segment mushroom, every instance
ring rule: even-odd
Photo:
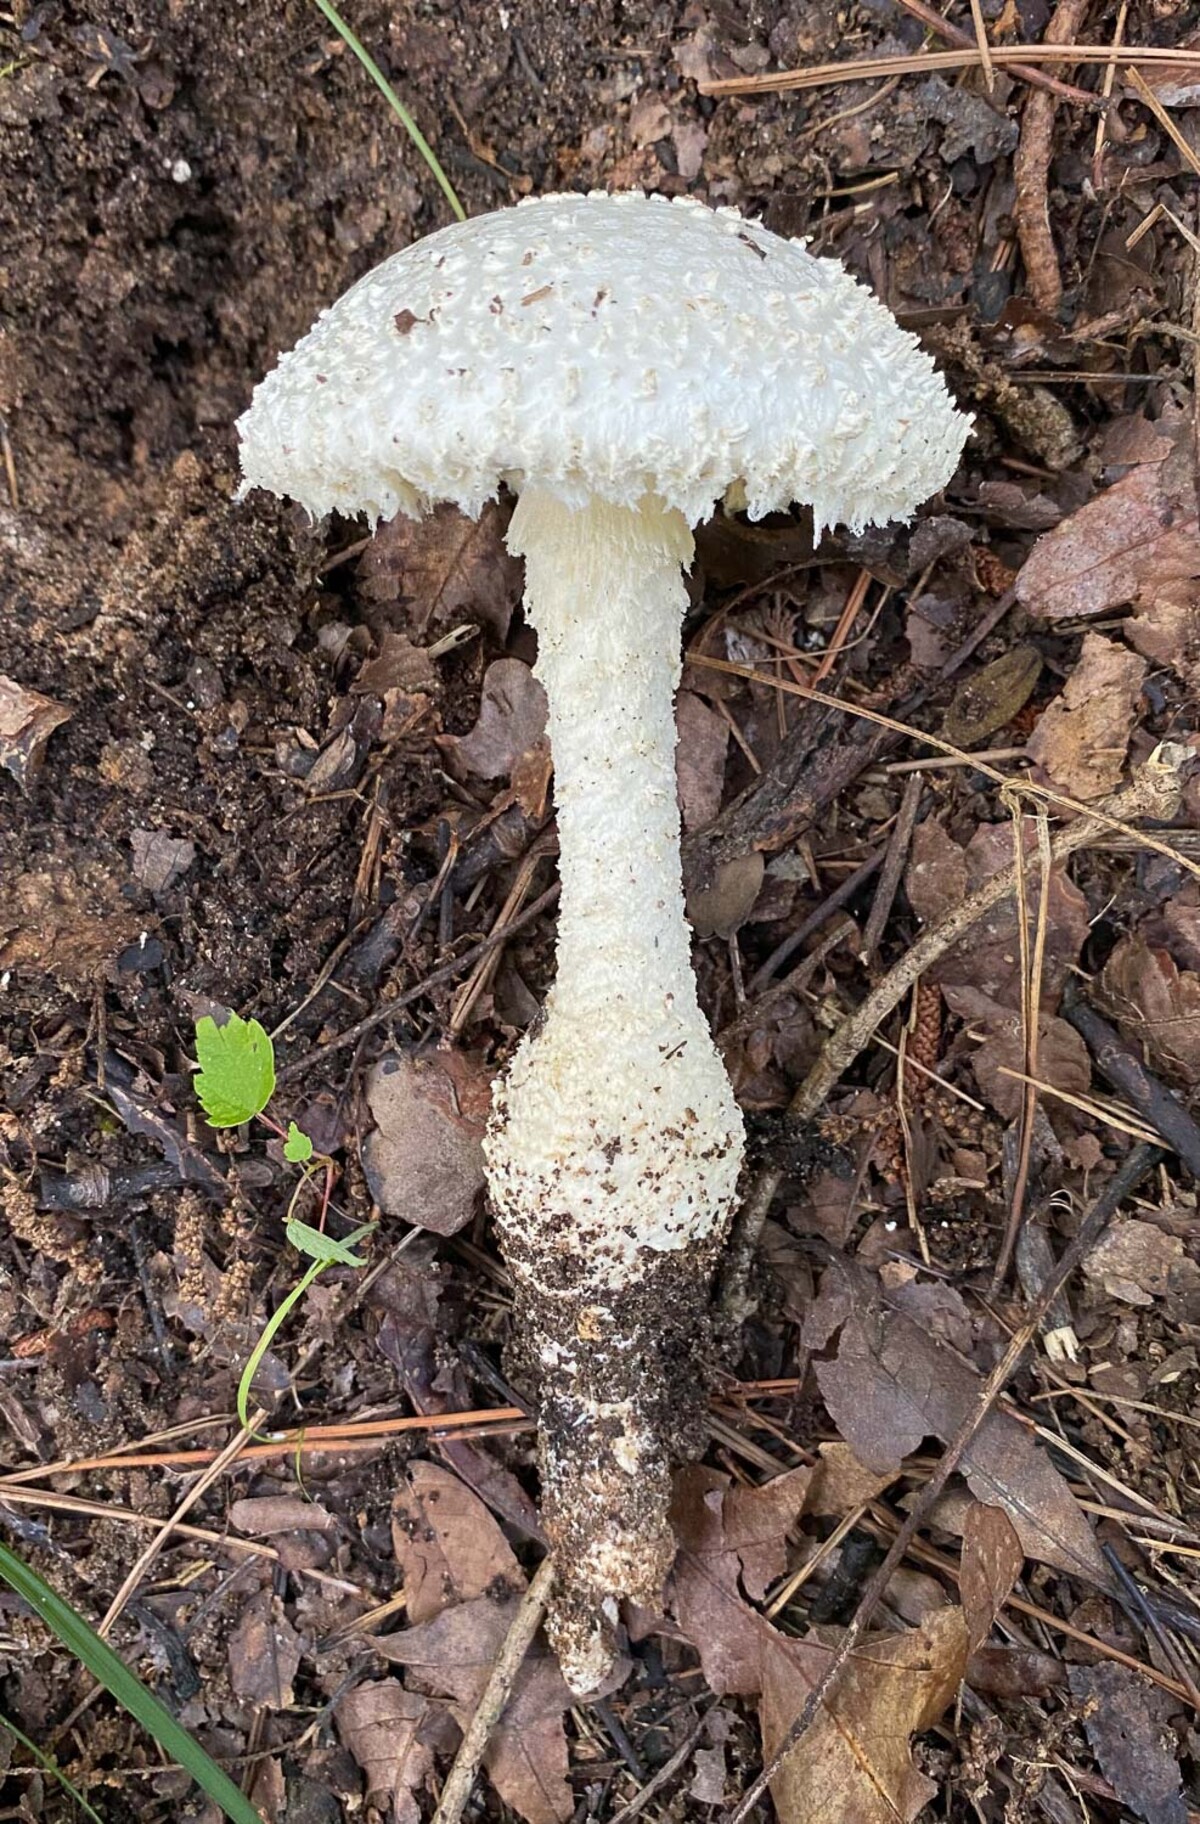
[[[507,544],[526,559],[525,606],[538,635],[537,671],[549,701],[562,878],[556,977],[541,1024],[519,1046],[497,1091],[486,1146],[488,1183],[501,1245],[515,1284],[521,1357],[537,1390],[544,1517],[559,1569],[550,1633],[573,1689],[594,1690],[610,1667],[619,1599],[655,1606],[673,1553],[668,1511],[671,1462],[697,1442],[706,1388],[703,1361],[711,1277],[733,1213],[744,1142],[742,1118],[697,1000],[681,883],[673,711],[693,528],[731,491],[753,517],[808,502],[817,528],[901,518],[951,477],[968,430],[926,354],[842,268],[728,210],[633,193],[550,196],[446,228],[386,260],[342,297],[260,385],[239,424],[244,482],[296,498],[316,516],[334,509],[379,520],[449,500],[473,516],[503,483],[517,494]]]

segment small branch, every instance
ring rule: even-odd
[[[865,925],[861,948],[861,960],[867,965],[878,946],[888,919],[906,862],[924,785],[919,774],[913,774],[906,780],[896,821],[891,836],[876,892]]]
[[[739,1327],[755,1308],[755,1301],[748,1296],[749,1276],[771,1205],[783,1179],[783,1172],[770,1166],[758,1173],[735,1219],[723,1264],[717,1303],[720,1315],[733,1327]]]
[[[1164,1156],[1159,1147],[1141,1145],[1129,1155],[1085,1217],[1073,1242],[1069,1245],[1021,1328],[1014,1334],[1004,1354],[980,1390],[979,1396],[898,1532],[885,1557],[866,1586],[852,1622],[780,1746],[728,1819],[728,1824],[743,1824],[789,1755],[794,1751],[832,1690],[916,1534],[932,1512],[951,1474],[957,1469],[978,1430],[1068,1278],[1095,1244],[1121,1203]]]
[[[1048,186],[1057,104],[1055,97],[1039,90],[1028,97],[1023,111],[1020,140],[1013,162],[1016,226],[1030,294],[1039,308],[1052,314],[1062,301],[1063,286],[1060,267],[1049,219]],[[1071,42],[1084,21],[1089,0],[1061,0],[1044,32],[1044,44],[1059,45]]]
[[[543,1560],[520,1603],[505,1640],[496,1659],[449,1774],[432,1824],[458,1824],[470,1795],[478,1770],[494,1729],[507,1704],[526,1655],[541,1624],[556,1572],[552,1556]]]
[[[813,1119],[834,1086],[870,1041],[877,1027],[892,1013],[920,975],[924,973],[990,911],[1014,893],[1018,877],[1015,864],[978,888],[942,921],[924,934],[858,1007],[832,1034],[815,1066],[793,1096],[789,1113],[801,1119]],[[1170,819],[1179,801],[1179,773],[1173,750],[1163,758],[1148,760],[1131,786],[1107,800],[1091,815],[1082,815],[1057,833],[1050,846],[1055,864],[1106,833],[1110,817],[1126,822],[1133,818]]]
[[[925,0],[896,0],[903,10],[921,21],[927,28],[953,45],[962,48],[978,47],[982,61],[985,55],[985,37],[980,16],[973,5],[973,18],[978,20],[975,36],[945,18]],[[1027,64],[1012,64],[1009,72],[1034,87],[1047,90],[1063,99],[1076,102],[1090,108],[1095,106],[1095,98],[1086,91],[1075,88]],[[987,63],[995,70],[991,46],[986,45]]]
[[[293,1060],[277,1072],[277,1081],[282,1084],[310,1071],[314,1065],[333,1053],[355,1043],[389,1018],[421,998],[435,988],[454,980],[477,964],[498,946],[533,922],[557,900],[561,886],[557,881],[506,925],[498,923],[481,942],[432,972],[421,981],[380,1005],[356,1024],[302,1057]]]
[[[1093,1009],[1078,1002],[1062,1007],[1063,1017],[1079,1032],[1094,1057],[1098,1070],[1110,1085],[1124,1095],[1148,1124],[1184,1162],[1193,1175],[1200,1180],[1200,1128],[1179,1099],[1155,1078],[1121,1040],[1117,1032]]]

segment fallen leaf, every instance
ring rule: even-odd
[[[0,765],[6,768],[24,790],[39,769],[51,734],[71,717],[72,712],[35,690],[25,687],[0,673]]]
[[[507,512],[494,502],[485,505],[476,521],[469,519],[449,505],[440,505],[417,521],[400,514],[379,528],[359,563],[358,584],[365,600],[376,605],[405,604],[413,629],[420,638],[431,625],[444,626],[460,615],[486,625],[500,645],[506,640],[511,616],[521,594],[523,569],[504,547]]]
[[[702,828],[717,816],[721,808],[729,733],[728,723],[695,693],[683,689],[677,698],[676,717],[678,740],[676,752],[677,785],[684,831]]]
[[[1119,643],[1090,632],[1084,637],[1080,658],[1060,695],[1045,708],[1026,747],[1030,756],[1060,788],[1073,797],[1088,801],[1109,793],[1120,781],[1147,663]]]
[[[694,1774],[688,1795],[699,1803],[712,1806],[724,1804],[727,1777],[726,1756],[724,1745],[719,1745],[710,1749],[698,1748],[693,1756]]]
[[[981,1378],[962,1358],[884,1301],[873,1276],[844,1258],[829,1266],[801,1336],[807,1348],[823,1351],[837,1335],[837,1353],[813,1363],[822,1398],[843,1437],[867,1468],[892,1471],[930,1434],[948,1445],[978,1403]],[[1050,1459],[1017,1421],[993,1407],[980,1424],[962,1459],[962,1473],[977,1499],[1002,1507],[1013,1524],[1025,1555],[1084,1578],[1103,1590],[1111,1587],[1111,1575],[1084,1513]]]
[[[473,1218],[484,1183],[482,1136],[491,1104],[491,1074],[480,1058],[464,1051],[438,1048],[432,1051],[386,1055],[371,1069],[365,1094],[376,1127],[362,1142],[362,1160],[373,1198],[385,1212],[444,1236],[455,1234]]]
[[[1066,1668],[1058,1658],[1031,1648],[981,1647],[970,1656],[965,1681],[980,1694],[1008,1701],[1047,1696],[1066,1684]]]
[[[733,935],[748,918],[760,893],[765,873],[765,856],[759,851],[751,851],[718,864],[712,883],[708,887],[692,889],[687,895],[687,916],[698,937],[717,935],[727,939]]]
[[[509,777],[517,761],[545,737],[548,710],[544,690],[527,664],[516,659],[506,658],[493,661],[485,675],[478,719],[472,732],[462,737],[444,737],[444,745],[471,775],[485,779]]]
[[[958,907],[964,897],[1013,864],[1014,848],[1012,823],[981,824],[964,849],[937,824],[926,821],[915,832],[905,886],[911,904],[924,923],[935,924]],[[973,923],[969,935],[948,951],[927,973],[927,979],[944,987],[962,985],[1015,1008],[1021,1006],[1021,976],[1018,913],[1012,896]],[[1074,967],[1091,928],[1087,900],[1060,865],[1051,871],[1046,918],[1043,1006],[1051,1012],[1068,972]],[[1031,925],[1036,922],[1042,889],[1036,851],[1036,833],[1031,829],[1026,832],[1028,905]]]
[[[1194,491],[1188,468],[1189,415],[1180,414],[1159,439],[1156,460],[1142,462],[1100,495],[1083,505],[1036,543],[1016,582],[1017,599],[1031,614],[1054,621],[1098,616],[1132,603],[1141,614],[1152,614],[1161,601],[1186,599],[1200,577],[1200,547]]]
[[[942,991],[949,1008],[967,1023],[972,1036],[982,1032],[982,1041],[971,1057],[972,1070],[981,1092],[1005,1121],[1016,1119],[1024,1100],[1025,1043],[1021,1019],[1016,1013],[973,989],[946,985]],[[1042,1015],[1038,1021],[1037,1079],[1069,1095],[1087,1095],[1091,1087],[1091,1059],[1082,1038],[1067,1022],[1055,1016]]]
[[[871,1470],[861,1463],[847,1444],[840,1441],[825,1441],[818,1446],[819,1465],[812,1484],[806,1510],[815,1515],[842,1518],[864,1505],[889,1486],[895,1478],[894,1472]]]
[[[191,867],[196,857],[196,845],[189,840],[173,837],[168,831],[136,829],[131,833],[134,873],[140,885],[153,895],[165,893]]]
[[[804,1186],[803,1202],[788,1208],[788,1225],[797,1233],[821,1236],[837,1249],[843,1247],[856,1223],[860,1207],[859,1186],[852,1170],[838,1172],[823,1170],[817,1172]]]
[[[435,695],[440,689],[440,676],[426,648],[417,646],[401,634],[389,629],[382,634],[377,656],[364,662],[351,689],[357,694],[371,694],[384,698],[390,690],[407,694]]]
[[[752,1600],[763,1601],[770,1585],[785,1573],[787,1566],[786,1535],[803,1510],[813,1470],[805,1465],[777,1475],[761,1486],[730,1484],[722,1499],[721,1525],[725,1545],[740,1560],[743,1586]]]
[[[1081,1702],[1084,1727],[1102,1773],[1112,1786],[1120,1803],[1148,1824],[1186,1824],[1188,1811],[1174,1739],[1166,1724],[1167,1704],[1163,1693],[1123,1665],[1106,1663],[1095,1666],[1070,1666],[1068,1675],[1071,1692]]]
[[[1037,648],[1029,644],[1018,644],[965,680],[955,692],[943,726],[944,739],[961,748],[977,746],[1012,720],[1024,706],[1036,686],[1042,667],[1042,658]]]
[[[378,1806],[389,1801],[392,1824],[418,1824],[422,1814],[417,1797],[425,1790],[433,1769],[433,1753],[422,1737],[429,1725],[431,1705],[425,1696],[405,1690],[399,1680],[391,1678],[361,1683],[351,1688],[337,1703],[334,1714],[339,1735],[364,1772],[368,1800]]]
[[[1118,942],[1099,976],[1100,999],[1136,1052],[1144,1052],[1152,1067],[1178,1078],[1191,1089],[1200,1077],[1200,974],[1178,968],[1167,951],[1147,944],[1136,932]]]
[[[243,1702],[275,1710],[289,1709],[293,1701],[293,1682],[301,1656],[300,1638],[283,1612],[281,1605],[268,1589],[252,1597],[243,1611],[228,1641],[228,1659],[230,1686],[235,1696]]]
[[[451,1471],[429,1461],[411,1463],[393,1497],[391,1525],[394,1552],[403,1578],[407,1614],[413,1626],[430,1619],[452,1605],[500,1588],[520,1588],[524,1582],[517,1560],[502,1531],[480,1499]]]
[[[937,1723],[955,1697],[968,1660],[966,1628],[960,1608],[948,1607],[908,1633],[869,1635],[849,1658],[832,1705],[822,1707],[807,1734],[783,1764],[769,1788],[782,1824],[910,1824],[937,1793],[936,1783],[917,1770],[911,1755],[911,1737]],[[764,1760],[773,1757],[811,1690],[816,1669],[801,1669],[794,1654],[776,1654],[770,1660],[760,1708]]]
[[[321,1531],[337,1531],[337,1518],[316,1503],[298,1494],[244,1498],[234,1501],[229,1511],[230,1524],[239,1532],[249,1536],[264,1537],[298,1530]]]
[[[1014,1527],[1002,1508],[975,1502],[968,1508],[965,1519],[959,1585],[972,1653],[984,1642],[1023,1570],[1024,1554]]]
[[[945,1608],[911,1633],[865,1636],[851,1656],[836,1691],[770,1785],[781,1824],[895,1824],[913,1819],[937,1789],[912,1764],[910,1736],[938,1721],[957,1690],[967,1660],[967,1631],[961,1609]],[[802,1640],[782,1634],[739,1593],[740,1560],[725,1538],[722,1520],[728,1478],[698,1466],[678,1476],[671,1513],[680,1545],[672,1586],[678,1622],[699,1652],[707,1681],[718,1696],[733,1693],[758,1698],[764,1761],[773,1755],[827,1665],[833,1648],[810,1637]]]
[[[483,1765],[500,1798],[531,1824],[567,1824],[574,1811],[574,1797],[567,1780],[568,1754],[563,1716],[575,1701],[563,1680],[556,1660],[546,1649],[535,1647],[526,1657],[516,1679],[512,1697],[490,1737]],[[452,1712],[464,1729],[474,1711],[518,1606],[518,1598],[497,1602],[486,1596],[448,1608],[429,1622],[375,1639],[372,1643],[386,1658],[408,1668],[408,1682],[425,1693],[452,1698]]]
[[[1115,1220],[1084,1258],[1083,1267],[1088,1277],[1101,1286],[1109,1296],[1134,1306],[1149,1307],[1156,1297],[1164,1296],[1170,1288],[1172,1271],[1184,1261],[1186,1254],[1184,1242],[1178,1237],[1167,1234],[1153,1224],[1133,1219]]]

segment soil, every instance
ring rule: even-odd
[[[189,1082],[196,1018],[229,1008],[277,1033],[280,1120],[295,1118],[338,1163],[338,1233],[370,1219],[379,1191],[360,1166],[365,1072],[389,1046],[465,1042],[486,1081],[534,1015],[552,970],[553,910],[521,928],[464,1013],[448,978],[343,1044],[342,1036],[488,932],[545,817],[534,764],[498,790],[457,760],[493,659],[533,654],[515,602],[483,582],[430,586],[442,547],[388,546],[259,496],[238,503],[235,422],[257,380],[331,300],[384,256],[446,221],[445,199],[357,62],[309,3],[5,1],[0,23],[0,675],[69,712],[44,746],[0,736],[0,1338],[4,1472],[139,1454],[35,1481],[46,1504],[0,1495],[3,1536],[95,1624],[154,1533],[141,1520],[171,1515],[199,1465],[177,1453],[227,1441],[241,1362],[297,1271],[282,1232],[295,1179],[262,1131],[213,1138]],[[553,189],[645,187],[731,205],[846,261],[927,342],[978,425],[959,477],[912,528],[812,543],[803,515],[754,527],[730,513],[702,534],[689,637],[697,654],[780,665],[771,627],[807,656],[838,644],[837,682],[856,699],[962,743],[1017,750],[1080,660],[1082,622],[997,610],[1038,536],[1145,459],[1147,424],[1190,425],[1196,299],[1195,180],[1158,115],[1122,87],[1096,154],[1097,113],[1062,102],[1053,121],[1046,201],[1064,292],[1048,309],[1018,247],[1014,167],[1029,90],[1013,75],[942,74],[715,100],[695,80],[923,48],[917,8],[760,0],[361,4],[352,22],[414,110],[471,215]],[[798,1335],[816,1259],[797,1234],[885,1263],[916,1177],[935,1268],[955,1287],[986,1292],[1013,1184],[1008,1116],[968,1068],[971,968],[947,983],[917,1052],[975,1103],[929,1092],[920,1171],[907,1156],[882,1050],[858,1065],[817,1138],[789,1126],[786,1108],[834,1015],[910,943],[920,905],[903,891],[865,962],[802,940],[782,999],[755,972],[892,829],[915,742],[846,752],[815,722],[812,760],[797,768],[775,694],[696,667],[685,680],[721,733],[716,802],[690,829],[709,857],[700,982],[764,1160],[781,1164],[791,1227],[773,1226],[739,1372],[800,1384],[726,1426],[714,1461],[759,1481],[834,1436]],[[386,1671],[360,1618],[398,1590],[390,1502],[407,1456],[435,1451],[420,1430],[306,1455],[303,1487],[336,1525],[266,1536],[274,1557],[224,1550],[232,1500],[297,1491],[294,1461],[246,1459],[190,1511],[205,1537],[167,1545],[115,1627],[114,1644],[248,1787],[266,1819],[415,1818],[401,1801],[368,1814],[363,1754],[334,1718],[341,1695]],[[335,1268],[268,1354],[254,1389],[281,1424],[327,1424],[512,1404],[500,1371],[508,1306],[484,1211],[439,1253],[391,1214],[365,1280]],[[1126,1430],[1072,1408],[1070,1440],[1134,1493],[1194,1522],[1195,1453],[1182,1413],[1196,1388],[1195,1186],[1172,1162],[1148,1225],[1173,1248],[1161,1282],[1129,1303],[1098,1280],[1079,1324],[1103,1388],[1165,1412]],[[0,1816],[68,1819],[73,1803],[4,1731],[4,1714],[54,1755],[110,1822],[211,1815],[106,1698],[76,1715],[88,1683],[13,1598],[0,1596]],[[1060,1690],[919,1741],[952,1817],[1063,1815],[1073,1764],[1092,1805],[1117,1817],[1121,1781]],[[567,1731],[576,1816],[611,1817],[682,1744],[699,1715],[696,1656],[675,1625],[640,1617],[626,1692]],[[1116,847],[1078,862],[1079,934],[1048,989],[1053,1004],[1076,961],[1096,975],[1142,918],[1155,956],[1197,941],[1185,870]],[[536,1559],[536,1478],[529,1430],[510,1423],[436,1447],[499,1514],[528,1568]],[[1084,1113],[1033,1166],[1042,1217],[1061,1190],[1057,1246],[1129,1138]],[[1036,1600],[1166,1677],[1179,1669],[1140,1616],[1043,1567]],[[939,867],[967,869],[973,833],[1008,816],[983,772],[931,773],[919,827],[937,825]],[[1160,645],[1127,733],[1130,763],[1194,728],[1195,683]],[[1123,29],[1133,45],[1194,44],[1200,8],[1135,0]],[[428,687],[363,669],[466,624]],[[762,1760],[749,1712],[728,1699],[729,1799]],[[253,1633],[265,1614],[297,1648],[296,1670],[263,1682]],[[984,3],[997,42],[1040,37],[1050,8]],[[1174,1560],[1171,1625],[1195,1639],[1188,1561]],[[963,704],[947,663],[990,615]],[[849,644],[834,629],[860,574],[875,593]],[[735,648],[719,625],[748,600],[766,614]],[[1076,37],[1109,43],[1118,9],[1100,0]],[[678,1818],[713,1814],[685,1782],[666,1789]],[[1200,108],[1171,102],[1194,169]],[[999,1331],[985,1313],[969,1343],[986,1372]],[[1196,1082],[1176,1053],[1161,1068],[1186,1103]],[[1184,854],[1200,819],[1194,790],[1175,821]],[[502,575],[496,523],[471,563]],[[862,926],[875,894],[870,873],[845,903]],[[452,1725],[428,1749],[444,1772]],[[1096,91],[1100,72],[1059,72]]]

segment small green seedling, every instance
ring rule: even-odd
[[[201,1017],[195,1027],[198,1070],[194,1086],[209,1125],[217,1129],[237,1127],[257,1118],[281,1140],[284,1159],[303,1169],[289,1206],[285,1233],[290,1244],[311,1263],[269,1319],[243,1369],[237,1392],[237,1412],[244,1429],[250,1429],[249,1395],[256,1372],[283,1323],[322,1271],[334,1264],[358,1268],[367,1264],[352,1248],[373,1230],[373,1224],[364,1225],[340,1242],[323,1232],[336,1172],[333,1160],[315,1151],[313,1140],[291,1119],[286,1130],[266,1112],[276,1083],[272,1037],[257,1020],[245,1020],[233,1012],[221,1026],[210,1016]],[[294,1214],[299,1200],[311,1181],[324,1174],[318,1227],[303,1222]]]

